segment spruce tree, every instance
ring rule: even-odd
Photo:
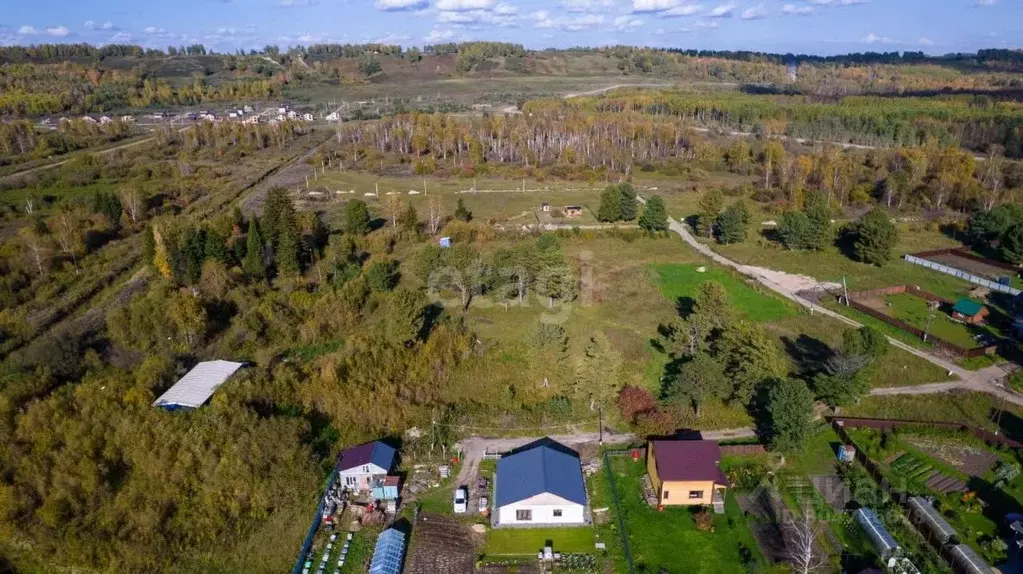
[[[602,192],[599,206],[597,216],[598,221],[605,222],[614,222],[620,220],[622,216],[621,191],[617,185],[610,185]]]
[[[246,253],[242,264],[243,270],[248,277],[255,279],[263,279],[266,275],[266,270],[263,256],[265,247],[258,220],[254,216],[250,222],[246,244]]]
[[[668,228],[668,219],[663,200],[660,196],[655,195],[649,198],[646,203],[644,210],[638,221],[639,225],[644,229],[651,232],[656,231],[666,231]]]
[[[627,183],[623,183],[618,185],[620,197],[620,219],[624,221],[632,221],[636,219],[637,213],[637,203],[635,190],[631,184]]]
[[[465,206],[462,198],[459,198],[457,202],[456,208],[454,212],[454,218],[462,221],[467,222],[471,221],[472,217],[472,212],[468,210]]]

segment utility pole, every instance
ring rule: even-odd
[[[936,316],[936,313],[930,312],[927,317],[927,321],[924,332],[923,341],[927,342],[929,334],[929,330],[932,322]]]
[[[846,306],[849,306],[850,303],[849,298],[846,278],[844,275],[842,278],[843,294],[845,301]]]
[[[599,445],[603,447],[603,410],[602,405],[599,409]]]

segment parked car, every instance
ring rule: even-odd
[[[479,499],[479,503],[478,508],[480,514],[486,514],[488,511],[488,498],[482,495]]]
[[[466,487],[463,486],[456,489],[453,500],[453,509],[455,513],[463,513],[467,512],[468,492]]]

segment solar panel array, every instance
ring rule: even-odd
[[[378,538],[368,574],[401,574],[402,564],[405,547],[405,534],[392,528],[385,531]]]

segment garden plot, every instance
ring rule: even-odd
[[[423,513],[418,518],[413,528],[413,532],[407,564],[404,571],[409,574],[462,574],[475,571],[476,549],[480,542],[481,536],[477,535],[465,524],[453,518],[431,513]]]
[[[963,473],[970,476],[981,476],[986,472],[993,468],[998,461],[998,457],[986,449],[976,446],[927,438],[911,437],[905,439],[905,442]]]
[[[993,281],[997,281],[1003,277],[1010,277],[1012,280],[1012,286],[1019,288],[1022,284],[1017,277],[1012,271],[993,265],[958,255],[952,251],[948,253],[944,253],[929,255],[921,258],[952,267]]]
[[[910,453],[904,453],[891,461],[890,466],[896,477],[912,482],[922,484],[930,489],[943,494],[947,494],[955,492],[964,492],[968,490],[965,482],[957,478],[944,475],[920,457]]]

